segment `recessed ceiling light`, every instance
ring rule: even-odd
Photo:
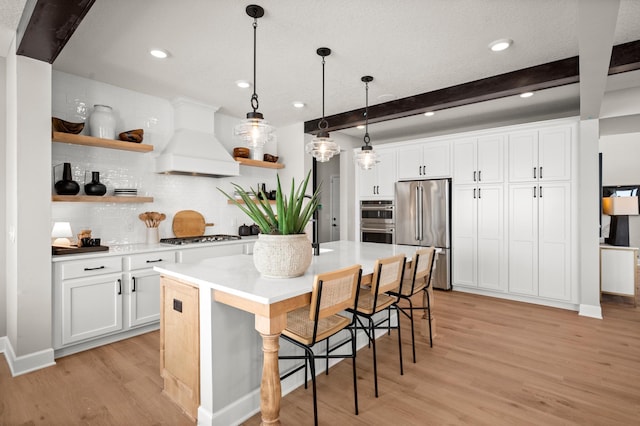
[[[532,96],[533,96],[533,92],[525,92],[519,95],[521,96],[519,97],[524,98],[528,98]]]
[[[427,111],[429,112],[425,112],[424,115],[428,117],[430,117],[434,115],[436,113],[432,111]]]
[[[489,47],[492,51],[497,52],[505,50],[510,47],[513,43],[513,40],[509,39],[501,39],[493,41],[489,45]]]
[[[244,80],[239,80],[235,82],[238,87],[241,88],[246,89],[244,88],[248,88],[252,85],[250,83]]]
[[[363,125],[359,125],[358,124],[357,129],[363,129],[366,127]]]
[[[292,103],[293,107],[298,108],[304,108],[305,104],[303,102],[299,101],[295,101]]]
[[[148,52],[154,57],[160,59],[164,59],[168,57],[170,55],[169,54],[166,50],[162,49],[152,49]]]

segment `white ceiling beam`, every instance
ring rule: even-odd
[[[581,119],[590,119],[599,118],[603,98],[605,91],[620,1],[616,0],[580,0],[578,14],[579,63],[580,83],[580,111]]]

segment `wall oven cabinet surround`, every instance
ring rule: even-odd
[[[504,181],[504,135],[493,135],[489,136],[470,137],[453,141],[454,160],[453,177],[454,184],[479,184],[500,183]]]
[[[536,130],[530,130],[509,134],[508,150],[509,182],[529,182],[567,180],[571,180],[571,152],[572,128],[567,126]]]
[[[449,140],[443,141],[433,141],[429,142],[423,140],[398,147],[397,154],[397,176],[398,180],[446,178],[451,176],[451,143]]]
[[[363,170],[358,167],[357,169],[359,196],[364,199],[372,199],[381,198],[392,199],[394,196],[394,187],[396,179],[396,150],[382,149],[375,148],[376,152],[378,153],[379,163],[369,170]]]

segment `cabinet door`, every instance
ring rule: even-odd
[[[536,184],[515,184],[509,185],[509,208],[508,212],[509,218],[508,274],[509,292],[530,295],[537,295],[538,271],[538,188]]]
[[[571,128],[567,126],[541,130],[539,131],[539,177],[541,181],[562,180],[569,180],[571,177]]]
[[[571,238],[570,209],[570,184],[563,182],[541,184],[539,188],[539,269],[539,287],[538,296],[567,301],[571,299],[571,289],[570,274],[571,263],[570,250]]]
[[[377,182],[377,175],[376,168],[371,169],[367,170],[363,170],[356,166],[358,175],[358,192],[361,197],[368,197],[370,198],[375,195]]]
[[[508,150],[509,182],[530,182],[537,181],[538,175],[538,135],[537,130],[517,133],[509,134],[508,139]]]
[[[398,178],[399,180],[408,179],[418,179],[423,177],[423,149],[421,144],[415,144],[417,145],[404,146],[397,149],[397,164]]]
[[[129,299],[128,314],[128,327],[134,327],[160,320],[160,274],[150,269],[146,270],[140,270],[131,272],[128,277],[128,295]]]
[[[504,179],[503,175],[504,165],[504,136],[498,135],[496,136],[489,136],[478,138],[477,145],[477,169],[478,173],[477,177],[478,183],[482,184],[487,183],[502,183]]]
[[[438,141],[429,143],[423,145],[422,160],[423,158],[423,173],[422,177],[431,178],[445,178],[451,176],[451,170],[450,141]],[[401,169],[397,171],[400,173]]]
[[[66,345],[72,343],[122,330],[122,295],[123,291],[122,274],[108,274],[92,277],[61,281],[62,304],[61,308],[62,318],[62,344]]]
[[[376,175],[376,194],[382,198],[393,198],[394,194],[396,178],[396,156],[394,151],[378,151],[380,162],[374,168]]]
[[[478,189],[477,208],[477,282],[479,288],[498,290],[505,290],[504,261],[504,218],[503,189],[502,185],[480,185]]]
[[[476,275],[477,217],[477,189],[473,186],[467,185],[461,186],[455,185],[453,188],[452,211],[452,250],[453,272],[453,281],[454,285],[470,286],[477,287]]]
[[[453,184],[472,184],[476,183],[477,179],[476,154],[476,138],[465,139],[457,140],[453,142]]]

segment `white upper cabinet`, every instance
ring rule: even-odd
[[[501,183],[504,179],[503,175],[504,163],[504,141],[505,137],[502,135],[494,135],[490,136],[485,136],[461,139],[453,142],[454,158],[454,167],[453,180],[454,184],[470,184]]]
[[[413,144],[402,146],[397,148],[397,170],[398,180],[420,179],[445,178],[451,176],[451,168],[450,141],[439,141],[427,142],[421,141]]]
[[[523,182],[565,180],[571,179],[571,126],[560,126],[544,129],[513,133],[509,135],[508,150],[509,182]]]
[[[356,166],[358,177],[359,196],[362,198],[376,199],[374,198],[388,198],[393,199],[396,179],[396,152],[392,150],[375,149],[378,155],[379,163],[369,170],[363,170]]]

